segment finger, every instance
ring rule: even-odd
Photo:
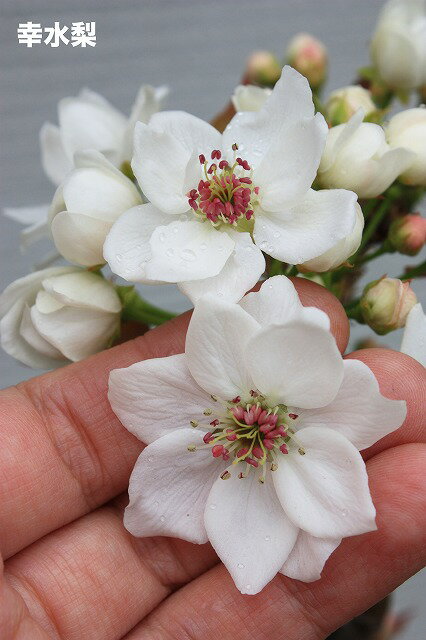
[[[174,590],[190,581],[217,563],[217,558],[209,545],[194,546],[186,542],[169,538],[156,538],[136,539],[129,535],[122,525],[123,508],[127,500],[126,496],[114,505],[105,506],[58,530],[38,541],[6,562],[5,574],[10,590],[14,590],[16,598],[20,598],[34,623],[53,639],[82,640],[120,638],[132,628]]]
[[[171,596],[142,623],[126,636],[126,640],[179,640],[184,637],[193,640],[215,640],[219,637],[243,640],[280,640],[284,637],[290,640],[322,640],[337,628],[381,599],[423,566],[425,558],[426,539],[425,478],[422,470],[426,461],[426,446],[404,445],[380,454],[368,462],[371,489],[378,512],[378,531],[345,540],[329,560],[319,581],[307,584],[279,576],[257,596],[243,596],[235,589],[228,574],[222,565],[217,566]]]
[[[426,438],[425,426],[426,422],[426,404],[425,400],[426,380],[426,370],[419,362],[404,354],[387,349],[378,348],[355,351],[348,355],[348,359],[357,359],[365,363],[373,372],[379,384],[380,391],[384,396],[394,399],[404,399],[407,404],[407,416],[402,426],[398,429],[379,441],[363,453],[364,457],[368,459],[379,452],[398,445],[413,442],[425,442]],[[368,407],[360,407],[360,411],[368,411]]]
[[[121,424],[110,408],[107,398],[108,375],[111,369],[128,366],[136,361],[182,352],[189,315],[184,315],[132,341],[116,347],[79,363],[73,364],[0,393],[1,410],[0,415],[0,542],[4,556],[8,557],[45,534],[95,508],[126,489],[130,472],[142,445]],[[298,277],[295,282],[304,304],[317,306],[328,313],[341,348],[345,347],[347,336],[347,319],[339,302],[324,288]]]

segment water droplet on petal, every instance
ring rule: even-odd
[[[267,248],[268,244],[266,241],[262,241],[259,245],[261,250],[265,250]]]
[[[215,510],[216,508],[216,504],[210,504],[210,509]]]
[[[154,458],[151,456],[149,456],[147,460],[149,461],[147,462],[153,462]]]
[[[117,262],[121,262],[122,258],[122,255],[120,254],[116,254],[116,258]]]
[[[188,262],[192,262],[197,259],[195,258],[197,257],[194,251],[189,249],[183,249],[180,255],[182,259]]]
[[[237,567],[240,569],[244,569],[245,567],[245,565],[241,563],[238,563]]]
[[[159,505],[159,502],[158,501],[154,501],[153,505],[156,509]]]
[[[164,515],[162,515],[161,517],[160,515],[160,520],[161,522],[165,522],[166,519]]]
[[[265,541],[267,542],[271,541],[271,537],[268,535],[265,536]]]
[[[207,245],[204,243],[203,242],[200,246],[200,248],[203,252],[204,251],[207,249]]]
[[[281,237],[281,234],[278,232],[274,232],[274,238],[278,239],[279,238]]]
[[[341,511],[341,515],[344,517],[346,517],[348,514],[348,510],[346,509],[344,509]]]
[[[169,257],[173,257],[174,253],[174,249],[170,247],[166,251],[166,255]]]
[[[159,236],[159,238],[160,242],[164,242],[166,238],[165,234],[164,233],[160,233]]]
[[[274,252],[274,245],[269,245],[268,248],[268,252],[270,253]]]
[[[217,252],[222,252],[224,248],[224,247],[223,245],[219,245],[217,249],[219,251]]]
[[[251,584],[246,584],[245,587],[246,590],[249,591],[251,590],[252,586]]]

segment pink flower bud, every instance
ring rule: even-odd
[[[413,256],[419,253],[426,243],[426,219],[417,214],[410,214],[395,220],[390,227],[388,237],[393,247],[399,252],[403,254]]]
[[[282,69],[278,59],[271,53],[267,51],[256,51],[247,59],[246,70],[244,81],[250,84],[265,86],[274,86],[280,77]]]
[[[286,51],[286,57],[289,64],[308,79],[310,86],[315,89],[319,88],[326,78],[328,66],[328,61],[327,50],[323,43],[309,34],[305,33],[299,33],[290,42]]]
[[[408,281],[403,282],[399,279],[384,277],[382,279],[370,283],[365,289],[360,302],[363,316],[367,324],[378,334],[383,335],[393,330],[404,326],[408,314],[412,308],[417,302],[417,298]]]

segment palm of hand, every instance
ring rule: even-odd
[[[144,359],[183,351],[187,316],[182,318],[93,358],[4,391],[0,394],[0,472],[0,542],[5,564],[0,593],[0,634],[3,639],[38,640],[53,638],[72,640],[157,640],[216,639],[218,635],[235,640],[264,639],[319,640],[381,598],[423,566],[425,549],[424,466],[426,459],[423,430],[425,409],[422,399],[425,378],[424,367],[405,355],[382,349],[368,349],[350,355],[362,360],[376,373],[383,395],[407,400],[408,416],[403,426],[365,452],[372,494],[378,513],[378,531],[345,540],[328,561],[321,580],[308,585],[279,576],[258,596],[241,596],[209,545],[196,546],[169,538],[134,539],[121,524],[129,475],[142,444],[124,429],[109,407],[106,392],[109,370]],[[296,281],[303,304],[319,306],[331,316],[333,332],[342,351],[347,343],[347,320],[338,302],[326,291],[308,281]]]

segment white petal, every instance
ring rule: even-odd
[[[341,543],[341,538],[334,539],[318,538],[313,536],[300,529],[297,540],[289,556],[280,571],[284,575],[297,580],[305,582],[312,582],[320,579],[322,571],[326,562],[330,556]]]
[[[30,306],[34,303],[37,293],[41,287],[41,284],[44,279],[52,276],[61,275],[66,273],[75,272],[78,268],[69,266],[67,267],[54,267],[38,271],[27,275],[12,282],[0,295],[0,317],[3,317],[16,302],[24,301]]]
[[[37,294],[35,305],[40,312],[44,314],[52,313],[61,309],[65,306],[63,303],[58,300],[48,292],[41,289]]]
[[[313,307],[303,307],[293,283],[287,277],[278,275],[267,279],[262,285],[259,291],[247,294],[240,302],[240,306],[264,327],[274,324],[282,325],[299,318],[315,323],[322,327],[328,331],[330,327],[330,320],[326,313]]]
[[[51,369],[63,364],[64,360],[59,360],[48,357],[40,353],[25,340],[21,334],[20,329],[25,305],[24,301],[16,301],[10,308],[0,321],[0,342],[2,347],[6,353],[28,366],[37,369]]]
[[[243,357],[247,345],[250,339],[259,329],[259,324],[237,305],[217,299],[210,295],[202,298],[196,304],[187,333],[185,350],[188,366],[192,375],[201,387],[225,400],[230,400],[238,395],[246,396],[253,387],[253,383],[246,369]]]
[[[4,215],[9,218],[18,222],[23,225],[33,225],[39,223],[43,223],[47,221],[48,211],[49,205],[44,204],[30,207],[7,207],[3,209]]]
[[[59,102],[58,110],[61,133],[64,146],[71,158],[75,152],[87,149],[94,149],[108,154],[111,160],[115,163],[119,160],[119,156],[126,126],[126,118],[103,98],[101,103],[92,99],[70,98],[64,98]]]
[[[114,173],[93,167],[85,167],[73,171],[65,181],[63,185],[63,196],[67,210],[86,214],[112,224],[121,213],[141,203],[141,197],[133,183],[123,175],[118,175]]]
[[[166,226],[160,226],[155,229],[150,238],[151,258],[146,264],[146,274],[149,279],[170,282],[175,282],[191,280],[200,280],[218,275],[234,249],[235,243],[227,233],[217,230],[208,222],[200,222],[196,220],[182,221],[177,220]]]
[[[140,455],[130,478],[129,491],[130,502],[124,513],[124,525],[134,536],[174,536],[194,543],[203,544],[208,540],[204,524],[204,509],[212,485],[225,467],[225,463],[213,458],[210,448],[189,453],[187,447],[192,444],[203,445],[201,434],[188,429],[183,429],[165,435],[146,447]]]
[[[84,266],[92,266],[99,265],[104,263],[103,252],[103,245],[108,232],[112,223],[88,215],[63,211],[55,216],[51,225],[51,231],[56,246],[61,255],[71,262],[77,264]]]
[[[248,342],[245,355],[247,365],[257,389],[276,403],[305,408],[312,408],[327,405],[334,399],[341,385],[343,377],[343,361],[332,334],[317,325],[300,318],[285,325],[273,325],[263,329]]]
[[[240,156],[247,160],[256,168],[281,129],[304,118],[314,117],[314,106],[312,100],[312,94],[307,79],[290,67],[286,66],[283,70],[281,78],[276,84],[271,94],[264,104],[263,108],[258,113],[250,112],[238,113],[231,121],[225,130],[223,136],[223,144],[225,149],[230,149],[233,143],[238,143]]]
[[[360,197],[367,198],[376,197],[382,193],[395,181],[397,177],[405,172],[413,163],[417,155],[405,148],[395,148],[388,151],[375,162],[375,166],[373,170],[370,169],[372,177],[367,186],[359,193]]]
[[[117,313],[121,311],[121,305],[120,300],[114,288],[111,283],[98,274],[84,271],[74,273],[66,274],[44,279],[43,282],[43,288],[54,296],[58,300],[64,304],[72,306],[96,309],[108,312]]]
[[[235,247],[219,274],[207,279],[179,283],[179,289],[195,303],[199,298],[208,293],[218,296],[226,300],[237,302],[251,288],[256,284],[265,269],[265,261],[262,253],[253,242],[249,233],[236,232],[232,230],[226,232],[235,242]]]
[[[268,476],[265,484],[259,483],[257,474],[252,472],[245,478],[238,478],[239,472],[243,470],[242,465],[231,466],[228,470],[232,477],[225,480],[219,478],[214,484],[209,495],[205,512],[205,525],[210,542],[230,573],[238,589],[244,594],[256,594],[273,579],[288,556],[295,543],[298,531],[283,511],[276,495],[272,480]]]
[[[123,145],[123,155],[121,159],[131,161],[133,150],[133,139],[136,122],[140,121],[144,123],[148,123],[154,113],[160,110],[161,107],[162,97],[158,90],[150,85],[142,85],[139,90],[132,108],[130,116],[127,125]]]
[[[419,361],[422,365],[426,367],[426,317],[420,303],[417,303],[411,310],[407,317],[406,323],[401,346],[401,352],[406,354]]]
[[[316,175],[327,135],[328,127],[322,115],[318,113],[314,118],[301,119],[297,122],[280,130],[271,144],[255,172],[254,181],[260,188],[261,205],[264,210],[280,212],[288,202],[303,197],[311,186]]]
[[[67,154],[62,141],[60,129],[56,126],[46,122],[43,125],[40,131],[40,136],[41,158],[43,169],[46,174],[55,185],[59,185],[73,167],[72,156]]]
[[[36,352],[43,356],[57,360],[65,360],[64,356],[38,333],[33,324],[31,318],[31,312],[29,306],[25,304],[19,330],[22,337]]]
[[[291,264],[299,264],[322,254],[351,233],[356,223],[356,196],[353,192],[339,189],[318,191],[310,190],[303,199],[290,209],[279,214],[274,214],[261,211],[257,212],[254,230],[254,238],[257,245],[273,257]]]
[[[360,450],[365,449],[401,426],[406,416],[406,403],[402,400],[392,400],[381,395],[378,383],[372,371],[362,362],[350,359],[343,361],[344,375],[342,384],[334,400],[328,405],[320,409],[302,410],[298,413],[299,417],[297,424],[298,428],[313,426],[327,427],[336,431],[345,436],[356,447]]]
[[[134,153],[131,165],[134,173],[145,196],[155,206],[165,213],[172,214],[185,213],[188,209],[188,198],[185,191],[187,166],[191,158],[191,153],[169,133],[157,130],[151,126],[138,122],[135,127],[134,140]]]
[[[173,431],[190,427],[192,419],[199,423],[198,429],[204,433],[210,430],[209,424],[210,420],[203,414],[204,410],[213,408],[215,404],[210,395],[198,386],[189,371],[184,353],[168,357],[146,360],[121,369],[116,369],[110,372],[108,397],[113,410],[127,429],[142,441],[147,444]]]
[[[79,361],[104,349],[109,345],[114,335],[119,331],[119,316],[114,313],[107,313],[95,310],[69,307],[64,307],[57,311],[46,314],[41,313],[35,305],[31,310],[31,319],[38,332],[70,360]]]
[[[268,88],[264,88],[253,85],[239,85],[235,89],[231,99],[236,111],[259,111],[264,104],[266,100],[271,94],[272,90]]]
[[[341,434],[323,427],[309,427],[297,432],[297,446],[303,447],[306,455],[299,455],[297,448],[292,448],[288,455],[280,457],[278,468],[273,474],[273,478],[278,497],[287,515],[300,528],[316,537],[335,538],[351,536],[375,530],[375,509],[370,496],[367,473],[363,459],[357,449]]]
[[[175,218],[164,213],[151,204],[147,203],[130,209],[120,216],[109,231],[104,244],[103,253],[105,259],[114,273],[132,282],[151,282],[146,273],[146,266],[152,255],[149,241],[156,227],[170,224]]]
[[[151,125],[156,129],[167,133],[171,135],[184,147],[191,153],[195,152],[197,156],[204,153],[208,160],[212,150],[221,149],[222,141],[222,136],[212,125],[191,114],[181,111],[165,111],[155,114],[151,119]]]

